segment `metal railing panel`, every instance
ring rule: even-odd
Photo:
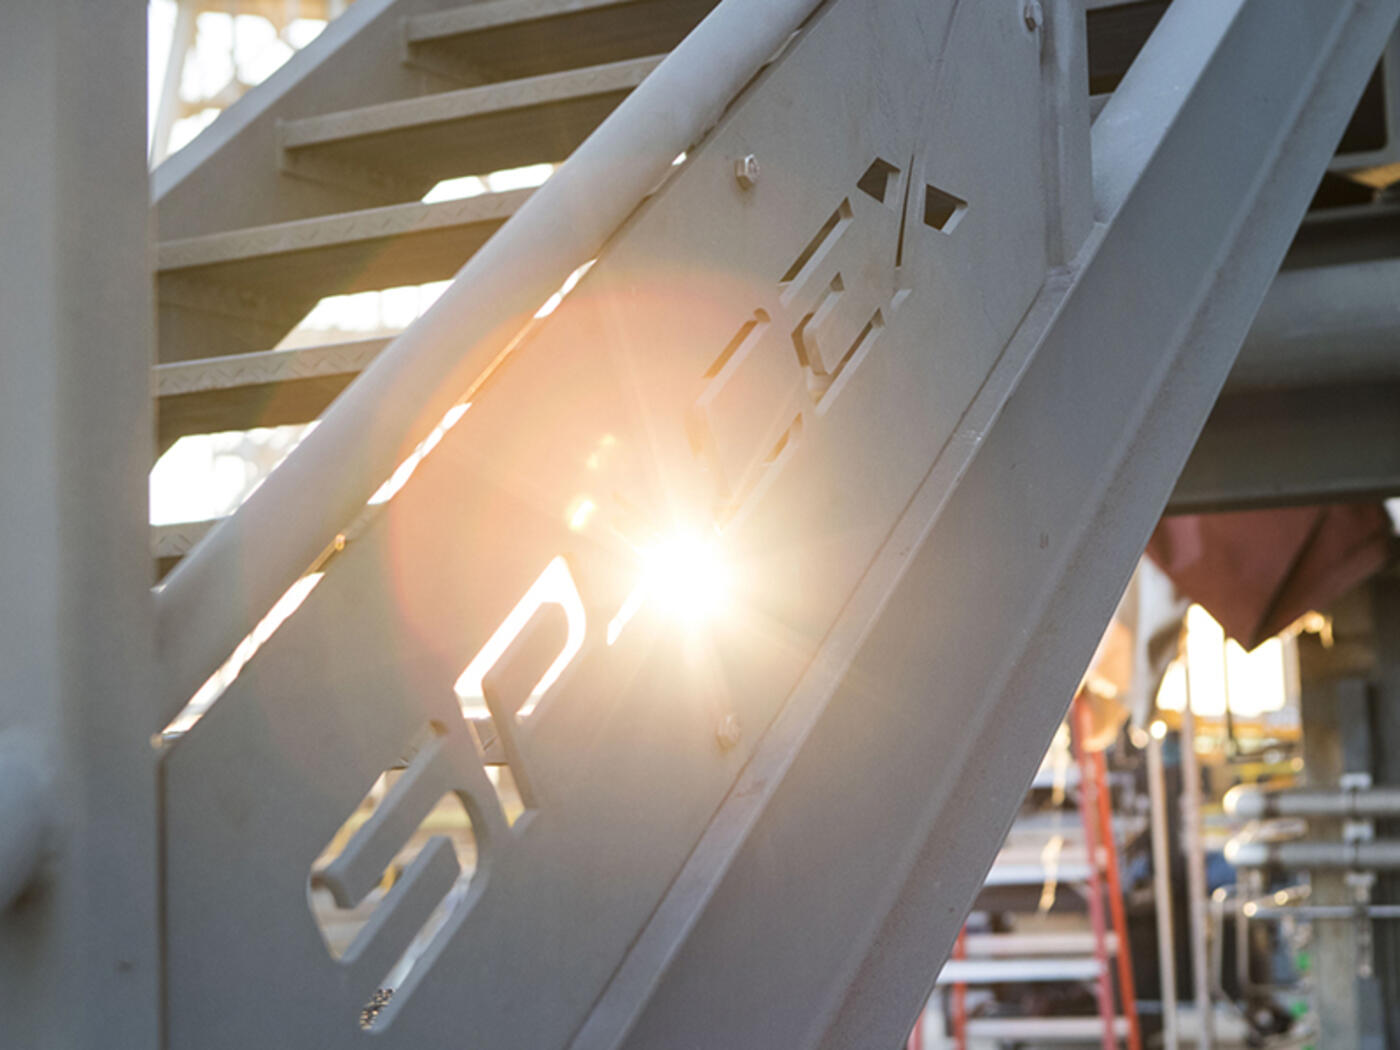
[[[1017,5],[842,3],[827,7],[689,154],[605,246],[584,278],[478,388],[396,496],[348,537],[310,596],[165,758],[172,1046],[353,1039],[355,1018],[374,990],[326,954],[305,899],[310,864],[376,778],[430,725],[456,759],[482,857],[470,892],[375,1022],[380,1045],[420,1045],[447,1032],[494,1045],[560,1046],[572,1039],[655,909],[1005,347],[1046,278],[1049,256],[1040,40]],[[689,534],[732,574],[729,614],[699,628],[667,615],[660,594],[632,603],[651,550]],[[589,185],[596,169],[568,178],[575,159],[537,193],[520,217],[554,189],[554,228],[539,217],[521,228],[539,252],[503,259],[561,258],[603,228],[590,197],[560,197],[558,187]],[[419,356],[430,333],[474,356],[481,318],[461,312],[500,279],[472,265],[419,332]],[[374,374],[366,372],[360,427],[403,431],[444,419],[444,390],[422,406]],[[512,822],[484,779],[464,710],[491,717],[527,809]],[[485,675],[478,653],[518,628],[518,639]],[[548,644],[525,641],[560,607],[567,621]],[[264,489],[286,472],[335,421],[340,404]],[[529,685],[562,659],[564,673],[540,698]],[[427,366],[404,356],[416,385],[429,382]],[[494,244],[519,249],[509,226]],[[964,102],[981,96],[998,120]]]

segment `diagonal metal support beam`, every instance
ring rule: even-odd
[[[1189,451],[1396,15],[1396,3],[1177,0],[1094,128],[1094,189],[1099,227],[1071,275],[1045,288],[1003,361],[931,473],[838,626],[620,972],[575,1050],[672,1045],[714,1048],[896,1046],[917,1014],[1088,655]]]
[[[0,1043],[7,1047],[157,1047],[161,1042],[156,770],[145,727],[153,683],[153,604],[149,590],[147,481],[151,441],[151,284],[145,268],[148,178],[142,132],[146,110],[144,4],[93,4],[64,0],[20,0],[0,9],[0,318],[0,595],[0,971]]]

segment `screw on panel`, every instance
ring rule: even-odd
[[[740,188],[747,190],[751,189],[756,185],[759,175],[759,165],[756,155],[749,154],[735,161],[735,175]]]
[[[742,727],[736,714],[730,713],[722,717],[716,729],[716,738],[722,750],[726,751],[730,750],[738,744],[742,737]]]
[[[1028,30],[1035,31],[1040,27],[1043,21],[1043,10],[1038,0],[1028,0],[1023,9],[1023,19]]]

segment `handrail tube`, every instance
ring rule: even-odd
[[[237,511],[210,532],[156,593],[157,635],[163,669],[158,712],[168,722],[275,602],[364,509],[368,499],[490,365],[507,352],[543,302],[580,266],[595,257],[642,200],[663,181],[676,157],[698,141],[751,79],[824,0],[724,0],[598,128],[460,272],[435,306],[394,341],[329,409],[320,424]]]

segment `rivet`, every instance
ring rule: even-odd
[[[716,738],[722,750],[727,751],[735,747],[742,738],[742,726],[737,716],[733,713],[728,713],[721,718],[716,730]]]
[[[754,188],[758,180],[760,170],[757,157],[753,154],[749,154],[735,161],[735,174],[737,182],[742,189],[748,190]]]

